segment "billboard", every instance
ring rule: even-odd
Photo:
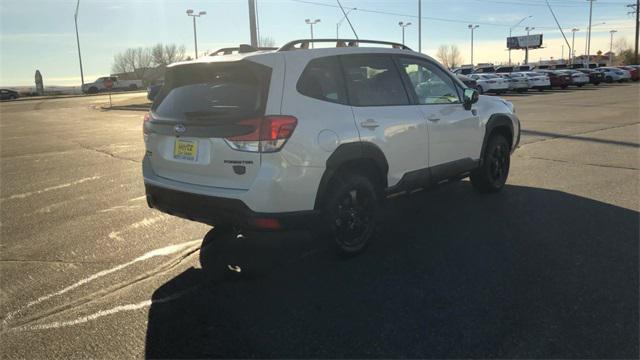
[[[525,36],[511,37],[507,38],[507,48],[510,49],[527,49],[525,48],[533,49],[542,47],[543,37],[542,33],[537,35],[531,35]]]

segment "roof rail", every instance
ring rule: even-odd
[[[261,47],[255,48],[249,45],[242,44],[237,47],[222,48],[214,52],[209,54],[209,56],[215,56],[226,55],[236,53],[248,53],[260,51],[279,50],[275,47]]]
[[[335,43],[335,47],[359,47],[360,44],[372,44],[389,45],[393,48],[413,51],[408,47],[399,43],[384,41],[372,40],[350,39],[334,39],[305,39],[295,40],[288,43],[282,46],[278,51],[286,51],[304,49],[309,49],[310,43]],[[296,45],[301,45],[297,48]]]

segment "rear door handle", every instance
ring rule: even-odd
[[[367,119],[367,120],[360,123],[361,127],[369,129],[374,129],[380,126],[374,119]]]

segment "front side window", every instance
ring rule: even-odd
[[[392,58],[388,56],[368,55],[348,55],[341,58],[345,73],[346,83],[350,101],[353,106],[385,106],[406,105],[410,104],[408,96],[404,87],[400,76],[393,62]]]
[[[452,79],[445,72],[434,65],[428,62],[412,58],[400,58],[400,64],[402,69],[408,76],[412,84],[420,104],[426,105],[431,104],[448,104],[461,102],[455,85]]]
[[[297,85],[297,90],[302,94],[309,97],[324,101],[346,104],[346,93],[342,79],[339,62],[337,57],[327,57],[316,59],[310,62],[305,69],[300,78]]]

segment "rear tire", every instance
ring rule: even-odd
[[[134,91],[138,89],[138,86],[136,84],[132,84],[129,86],[129,90]]]
[[[333,248],[342,256],[353,256],[362,252],[371,242],[375,238],[380,206],[380,191],[374,182],[366,176],[359,174],[346,174],[335,179],[322,209],[322,234],[328,237]]]
[[[475,189],[481,193],[494,193],[500,191],[506,183],[508,176],[510,165],[510,157],[511,151],[509,143],[503,135],[499,134],[495,134],[490,137],[482,159],[482,165],[471,173],[470,179]]]
[[[479,92],[480,95],[484,94],[485,92],[482,86],[479,85],[477,88]]]

